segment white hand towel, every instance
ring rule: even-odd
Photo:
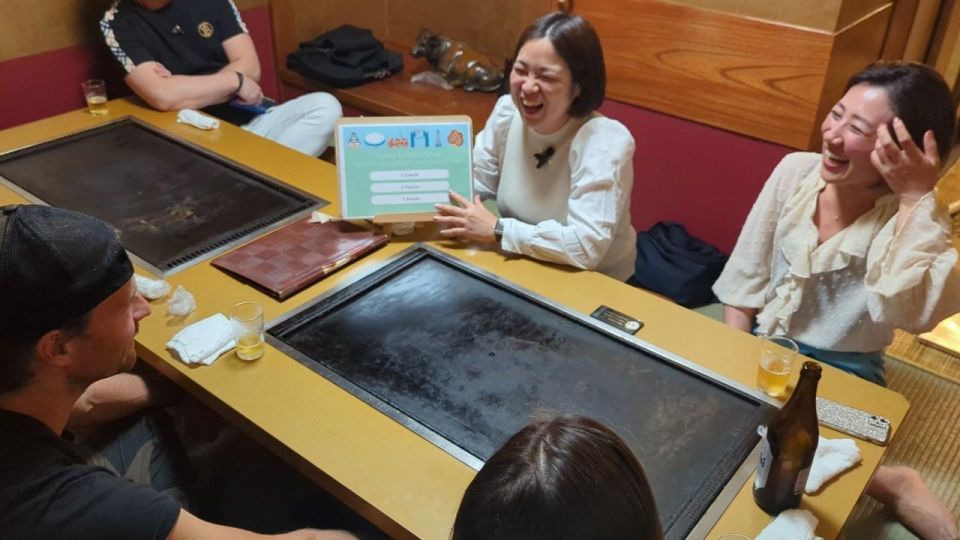
[[[813,540],[819,538],[815,534],[815,529],[819,520],[811,512],[801,509],[790,509],[782,512],[756,536],[754,540]]]
[[[171,289],[171,285],[163,279],[155,279],[135,274],[135,281],[138,291],[141,295],[149,300],[155,300],[165,297]]]
[[[228,319],[222,314],[218,313],[207,318],[190,325],[177,333],[166,345],[182,361],[187,364],[197,364],[210,365],[223,353],[235,347],[235,343],[232,325]]]
[[[179,111],[177,118],[177,123],[185,123],[193,126],[199,129],[206,130],[210,130],[219,128],[220,124],[219,120],[201,113],[198,111],[191,109],[184,109]]]
[[[820,437],[812,466],[805,487],[806,492],[812,494],[817,492],[827,481],[861,461],[860,451],[854,440],[849,438],[835,439],[828,439]]]

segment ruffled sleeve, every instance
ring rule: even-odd
[[[619,224],[618,218],[627,214],[626,209],[630,202],[633,180],[633,168],[634,140],[625,126],[611,119],[597,117],[585,123],[578,131],[571,143],[569,156],[571,176],[571,184],[566,223],[551,219],[531,225],[515,219],[505,219],[502,249],[547,261],[565,264],[582,269],[596,269],[612,244]]]
[[[872,320],[884,322],[914,333],[927,331],[944,319],[960,311],[960,272],[957,267],[958,254],[951,242],[949,218],[930,193],[919,200],[899,231],[895,231],[895,219],[890,219],[871,244],[867,259],[867,271],[864,283],[869,294],[868,307]]]
[[[720,277],[713,286],[713,290],[722,304],[744,308],[764,308],[766,301],[767,291],[771,278],[776,230],[785,203],[796,191],[799,184],[815,167],[819,160],[818,154],[808,153],[793,153],[784,157],[771,174],[747,217],[735,247]]]
[[[500,178],[500,161],[503,154],[509,127],[512,119],[516,111],[510,95],[505,95],[499,98],[484,128],[476,137],[473,152],[473,165],[474,187],[475,191],[482,199],[495,198]]]

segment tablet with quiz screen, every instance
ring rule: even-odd
[[[337,163],[341,216],[345,219],[368,219],[384,223],[396,222],[429,221],[434,213],[436,203],[449,203],[449,191],[455,191],[469,199],[473,199],[472,166],[472,125],[469,116],[454,116],[345,118],[338,121],[336,128]]]

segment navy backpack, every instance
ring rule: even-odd
[[[665,296],[688,308],[700,307],[717,301],[711,289],[724,267],[728,257],[713,246],[689,234],[682,224],[671,222],[658,222],[650,230],[637,233],[637,257],[635,265],[635,274],[629,283]]]

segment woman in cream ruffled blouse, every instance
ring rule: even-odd
[[[786,156],[771,175],[749,215],[729,261],[713,289],[724,306],[724,322],[745,331],[768,335],[787,335],[799,343],[801,353],[883,385],[883,349],[891,342],[894,328],[923,332],[960,309],[960,276],[946,212],[935,203],[933,189],[955,133],[955,109],[947,86],[937,72],[920,64],[882,63],[870,66],[850,79],[846,92],[824,120],[822,154],[798,153]],[[881,467],[867,492],[891,506],[902,520],[925,538],[957,538],[956,521],[926,487],[915,471],[901,467]]]

